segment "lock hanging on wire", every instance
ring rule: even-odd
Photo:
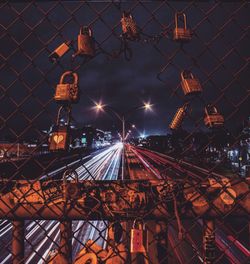
[[[79,90],[78,77],[77,73],[71,71],[67,71],[61,76],[60,81],[60,82],[56,87],[56,92],[55,90],[54,100],[60,103],[77,103],[79,100],[80,94]],[[65,83],[65,78],[69,76],[74,78],[72,83]]]
[[[66,170],[63,175],[63,184],[64,196],[65,200],[76,200],[79,196],[80,192],[79,185],[79,178],[77,172],[74,170]]]
[[[224,118],[218,111],[216,107],[209,104],[205,107],[205,111],[204,124],[209,128],[216,128],[220,127],[224,125]]]
[[[56,123],[56,125],[53,129],[51,134],[49,138],[49,151],[67,151],[69,150],[70,140],[69,130],[70,130],[71,109],[70,107],[67,107],[66,113],[67,113],[67,122],[61,125],[60,123],[61,111],[66,109],[65,108],[64,106],[61,106],[58,111]]]
[[[123,35],[126,39],[131,40],[138,40],[140,39],[140,35],[136,23],[131,14],[127,12],[123,12],[121,20],[122,29]]]
[[[192,37],[192,33],[190,29],[187,29],[187,21],[185,13],[181,13],[177,12],[176,14],[175,12],[175,27],[173,31],[173,40],[175,41],[182,42],[186,42],[190,41]],[[180,21],[180,17],[184,18],[183,19],[183,27],[179,27]]]
[[[184,94],[185,95],[189,95],[198,94],[202,92],[202,88],[200,83],[198,79],[194,77],[194,75],[189,71],[182,71],[181,74],[181,84]]]
[[[145,225],[142,220],[138,219],[135,219],[133,223],[133,224],[130,235],[130,252],[133,253],[146,253],[148,249],[148,232]]]
[[[95,55],[95,44],[93,36],[93,33],[90,27],[85,26],[81,26],[77,41],[77,52],[71,56],[73,57],[73,58],[77,56],[81,56],[94,57]]]
[[[49,58],[51,62],[55,62],[67,52],[68,52],[72,43],[72,42],[73,41],[69,40],[63,43],[54,50],[49,56]]]
[[[176,114],[175,113],[174,117],[169,126],[171,130],[176,130],[180,127],[187,112],[187,111],[189,104],[190,103],[185,103],[182,107],[178,108]]]

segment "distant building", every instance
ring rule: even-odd
[[[37,145],[35,144],[27,144],[13,143],[3,142],[1,143],[0,144],[0,158],[18,157],[32,155],[30,154],[34,154],[34,150],[36,149]]]

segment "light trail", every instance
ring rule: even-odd
[[[120,163],[119,161],[121,157],[122,145],[120,144],[116,144],[94,156],[90,157],[90,155],[84,158],[70,163],[70,165],[75,164],[81,160],[85,160],[88,158],[92,158],[83,164],[84,166],[80,165],[76,170],[76,171],[79,176],[79,180],[93,180],[93,178],[97,180],[106,179],[117,179],[119,170]],[[36,238],[40,238],[41,234],[41,228],[42,226],[42,231],[46,233],[46,237],[39,242],[35,247],[32,247],[32,253],[26,257],[25,263],[40,263],[38,264],[44,263],[47,256],[51,249],[55,247],[59,240],[59,224],[55,221],[46,221],[38,221],[32,222],[27,226],[26,231],[30,231],[25,235],[25,240]],[[78,243],[78,239],[84,243],[90,237],[85,237],[85,241],[81,240],[82,239],[77,237],[85,226],[85,221],[79,221],[75,227],[73,224],[72,233],[75,235],[72,239],[72,244],[74,247]],[[0,237],[6,235],[6,233],[10,233],[12,229],[11,223],[5,220],[1,222],[1,227],[4,226],[0,231]],[[89,234],[93,238],[99,235],[96,229],[100,225],[100,221],[95,221],[92,228],[87,227],[91,233]],[[11,253],[6,256],[2,255],[2,257],[5,257],[0,263],[2,264],[9,263],[8,261],[11,259]],[[55,173],[61,172],[62,168],[56,170],[46,175],[53,176],[57,174]],[[42,252],[42,250],[46,245],[46,249]],[[62,167],[64,168],[68,168],[68,165]],[[3,234],[2,229],[4,230],[7,229]],[[54,235],[53,239],[50,237]],[[54,242],[48,242],[48,240],[52,241]],[[39,257],[39,260],[36,259]],[[43,178],[47,176],[45,175]]]

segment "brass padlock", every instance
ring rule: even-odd
[[[61,76],[60,81],[60,82],[56,87],[56,89],[54,97],[55,101],[59,102],[60,103],[77,103],[79,100],[80,95],[79,90],[78,77],[77,73],[71,71],[67,71]],[[69,76],[73,77],[73,83],[65,83],[65,79],[68,75]]]
[[[194,77],[194,75],[189,71],[182,71],[181,74],[181,84],[184,94],[187,95],[197,94],[202,92],[202,88],[198,79]]]
[[[136,23],[133,18],[131,14],[126,12],[123,12],[123,14],[121,20],[122,29],[123,35],[126,39],[133,40],[138,40],[140,39],[140,35]]]
[[[68,116],[67,119],[67,123],[65,124],[60,125],[60,114],[64,107],[62,105],[59,109],[57,117],[56,126],[54,127],[52,132],[49,138],[49,150],[52,151],[65,151],[69,150],[70,140],[69,131],[71,110],[68,106],[67,112]]]
[[[186,42],[190,41],[192,37],[192,33],[190,29],[187,29],[187,22],[185,13],[177,13],[179,12],[175,13],[175,29],[173,31],[173,37],[174,41]],[[180,22],[179,19],[179,17],[182,17],[183,19],[183,27],[179,27],[178,22]]]
[[[91,57],[95,56],[95,44],[92,30],[88,27],[81,26],[80,29],[77,42],[77,52],[72,56],[75,57],[79,55],[82,56],[86,56]]]
[[[215,128],[220,127],[224,125],[224,118],[218,111],[216,107],[211,105],[207,105],[205,108],[205,114],[204,121],[205,125],[209,128]]]
[[[147,232],[146,227],[142,220],[136,219],[135,219],[131,230],[130,250],[131,253],[146,253],[148,240],[147,236]]]
[[[185,103],[182,107],[178,108],[178,109],[172,121],[169,126],[171,130],[176,130],[180,127],[187,112],[188,104],[189,103]]]
[[[49,60],[50,58],[51,62],[55,62],[61,57],[68,51],[69,51],[71,43],[73,42],[69,40],[63,43],[59,46],[49,55]]]
[[[77,172],[74,170],[66,170],[63,175],[63,188],[64,196],[65,200],[74,200],[78,198],[79,198],[80,191],[79,186],[79,178]]]

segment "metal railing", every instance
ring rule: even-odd
[[[1,111],[0,152],[0,229],[0,263],[98,263],[247,263],[249,256],[249,152],[250,148],[248,67],[249,29],[247,1],[218,2],[172,1],[53,1],[47,2],[19,1],[0,3],[0,70],[0,107]],[[127,61],[126,70],[135,72],[137,80],[125,80],[121,73],[114,79],[118,83],[127,82],[146,90],[137,90],[143,94],[151,94],[160,117],[167,113],[164,126],[169,134],[163,144],[153,138],[147,141],[141,139],[142,148],[121,150],[120,144],[95,151],[81,141],[83,133],[93,137],[93,130],[78,127],[82,119],[82,114],[101,88],[96,73],[102,73],[108,81],[115,74],[108,69],[122,65],[123,61]],[[139,163],[143,165],[145,174],[150,174],[154,179],[134,179]],[[120,180],[120,157],[123,150],[125,154],[125,181]],[[121,109],[125,90],[132,103],[135,91],[127,88],[121,92]],[[95,117],[86,115],[87,121]],[[151,92],[147,91],[152,80]],[[106,93],[112,94],[112,87]]]

